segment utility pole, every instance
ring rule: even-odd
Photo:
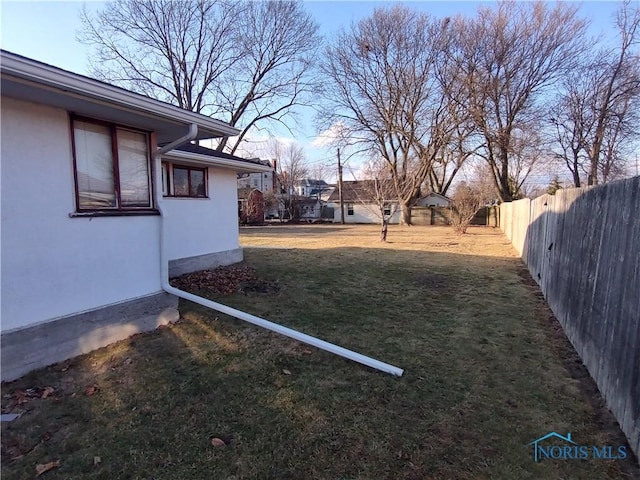
[[[342,166],[340,156],[340,150],[338,147],[337,151],[338,169],[338,177],[339,199],[341,215],[341,224],[345,224],[344,206],[343,197],[343,177]]]

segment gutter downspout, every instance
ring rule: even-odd
[[[196,124],[191,124],[187,134],[157,150],[154,155],[154,164],[156,184],[155,193],[155,205],[160,214],[160,253],[161,281],[162,289],[168,293],[263,328],[267,329],[348,359],[395,376],[403,376],[403,370],[397,367],[347,349],[253,315],[233,308],[192,294],[173,287],[169,283],[168,261],[165,232],[166,228],[166,217],[161,208],[161,194],[162,190],[161,177],[161,156],[170,150],[195,138],[198,128]]]

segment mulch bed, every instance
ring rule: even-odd
[[[268,281],[257,277],[254,269],[245,265],[238,266],[226,266],[218,267],[212,270],[204,270],[183,275],[175,278],[170,281],[171,285],[179,289],[192,292],[201,291],[225,295],[230,295],[239,292],[245,293],[249,292],[266,293],[270,293],[277,292],[279,288],[277,283]]]

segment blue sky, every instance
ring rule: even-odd
[[[80,26],[78,16],[83,3],[78,1],[58,2],[6,1],[0,3],[1,48],[77,73],[86,74],[90,49],[76,40],[76,33]],[[308,1],[305,6],[318,22],[324,35],[330,37],[339,29],[372,13],[375,8],[393,3],[378,1]],[[587,1],[580,3],[581,15],[591,21],[591,31],[593,35],[609,35],[613,33],[613,15],[621,2]],[[490,5],[495,2],[450,1],[446,2],[428,1],[410,1],[404,3],[414,8],[427,12],[436,17],[452,16],[459,13],[472,16],[480,4]],[[316,163],[332,158],[335,154],[320,148],[314,148],[311,144],[317,133],[313,125],[311,112],[303,112],[298,127],[294,132],[297,140],[305,146],[310,161]],[[102,3],[86,2],[89,9],[99,9]],[[284,137],[291,137],[289,132],[275,132]]]

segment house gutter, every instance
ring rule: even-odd
[[[297,340],[301,342],[395,376],[402,376],[404,370],[399,368],[328,342],[269,321],[251,314],[233,308],[192,294],[173,287],[169,283],[169,265],[167,251],[165,230],[166,226],[166,217],[161,208],[161,158],[163,154],[176,147],[192,140],[196,137],[198,129],[197,124],[191,124],[189,131],[186,135],[157,150],[154,156],[154,164],[156,184],[155,192],[156,198],[156,207],[160,214],[160,260],[162,289],[168,293],[252,324]]]

